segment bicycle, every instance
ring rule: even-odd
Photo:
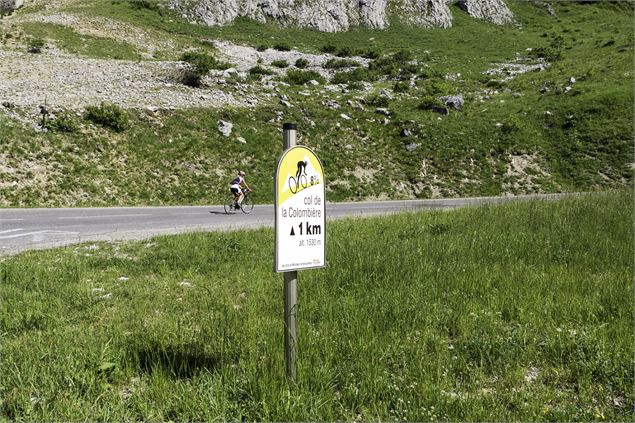
[[[235,205],[235,198],[233,194],[230,194],[224,204],[224,209],[226,214],[232,214],[236,212],[240,209],[243,213],[248,214],[252,212],[254,205],[253,201],[250,195],[253,190],[243,190],[244,195],[243,199],[241,203],[237,208]]]
[[[303,190],[304,189],[308,186],[307,178],[305,174],[301,174],[299,177],[299,182],[295,177],[291,176],[290,176],[288,181],[290,190],[294,194],[298,192],[301,186]]]

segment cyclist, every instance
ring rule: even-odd
[[[244,185],[247,190],[251,192],[251,188],[246,184],[244,176],[246,175],[244,171],[240,170],[238,173],[237,177],[232,180],[229,185],[230,190],[234,197],[235,202],[234,207],[236,209],[240,208],[240,205],[244,197],[244,193],[242,189],[241,190],[241,185]]]
[[[298,186],[300,183],[300,179],[299,179],[301,174],[304,173],[304,175],[306,175],[306,171],[307,161],[299,161],[297,164],[296,180],[298,181]]]

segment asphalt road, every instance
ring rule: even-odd
[[[274,212],[273,205],[256,205],[251,214],[225,214],[222,206],[144,207],[77,208],[0,209],[0,256],[12,255],[28,249],[40,249],[91,241],[138,240],[158,235],[200,231],[230,230],[274,225]],[[327,220],[349,217],[359,217],[400,212],[412,210],[435,209],[448,209],[472,205],[534,199],[558,199],[563,194],[525,196],[397,201],[342,203],[327,203],[326,212]]]

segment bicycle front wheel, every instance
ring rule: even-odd
[[[241,203],[241,209],[243,213],[248,214],[252,212],[254,205],[254,204],[250,196],[246,195]]]

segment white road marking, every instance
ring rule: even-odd
[[[13,232],[15,232],[23,230],[23,228],[19,228],[15,229],[2,231],[0,231],[0,234],[8,233]]]
[[[75,235],[80,233],[78,232],[55,231],[47,230],[43,230],[39,231],[29,232],[24,233],[4,236],[0,236],[0,239],[8,239],[29,236],[44,234],[57,235],[62,234]]]
[[[4,222],[9,221],[21,221],[26,220],[23,218],[2,218],[0,221]]]
[[[63,217],[58,217],[58,219],[72,220],[73,219],[84,219],[103,218],[124,217],[143,217],[152,216],[152,214],[125,214],[121,215],[109,215],[85,216]]]

